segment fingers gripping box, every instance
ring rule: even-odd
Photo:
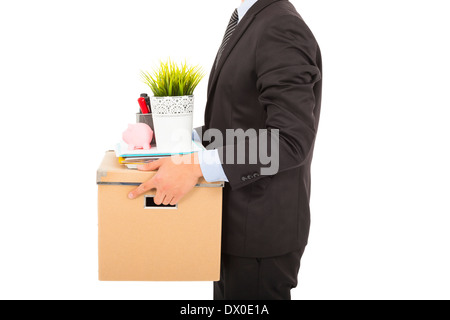
[[[155,190],[130,201],[127,196],[129,192],[152,177],[156,172],[146,172],[127,169],[119,164],[114,152],[107,152],[97,173],[98,195],[98,238],[99,260],[99,280],[104,281],[218,281],[220,277],[220,264],[222,201],[223,183],[208,183],[203,180],[174,207],[157,207],[153,201]]]

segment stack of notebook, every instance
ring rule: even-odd
[[[163,150],[160,150],[155,146],[153,144],[150,150],[144,150],[140,149],[134,150],[128,150],[128,145],[122,141],[116,145],[115,153],[117,158],[119,159],[119,163],[126,165],[130,169],[136,169],[137,165],[146,163],[150,162],[166,157],[179,154],[188,154],[200,151],[206,149],[200,143],[196,141],[192,141],[192,149],[188,152],[171,152]]]

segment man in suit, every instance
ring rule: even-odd
[[[153,178],[130,193],[129,197],[133,199],[151,189],[156,188],[155,203],[175,204],[194,187],[202,175],[207,181],[226,181],[223,197],[222,269],[220,281],[214,283],[214,299],[290,299],[290,290],[296,286],[301,257],[307,244],[310,225],[309,205],[311,185],[310,170],[320,114],[322,81],[322,66],[320,49],[312,33],[289,0],[245,0],[233,14],[211,72],[208,87],[208,97],[205,113],[205,126],[196,130],[209,150],[202,153],[185,156],[189,160],[182,163],[165,159],[140,167],[141,170],[159,170]],[[270,154],[277,170],[268,174],[270,165],[260,153],[263,148]],[[218,132],[224,137],[230,137],[230,130],[238,130],[255,133],[246,135],[236,134],[230,139],[217,139]],[[247,152],[236,162],[236,157],[242,149]]]

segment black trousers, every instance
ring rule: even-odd
[[[296,287],[298,282],[297,278],[300,266],[300,262],[304,249],[278,257],[264,258],[250,258],[240,257],[222,254],[221,269],[221,277],[220,281],[214,283],[214,300],[291,300],[291,289]]]

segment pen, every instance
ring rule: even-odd
[[[152,112],[151,106],[150,99],[151,98],[147,97],[148,101],[147,100],[149,113],[153,113]]]
[[[148,108],[146,103],[145,98],[141,97],[138,100],[138,101],[142,114],[147,114],[148,112]]]
[[[149,94],[143,93],[139,96],[145,98],[146,103],[148,108],[148,112],[151,113],[151,109],[150,98],[148,95]]]

